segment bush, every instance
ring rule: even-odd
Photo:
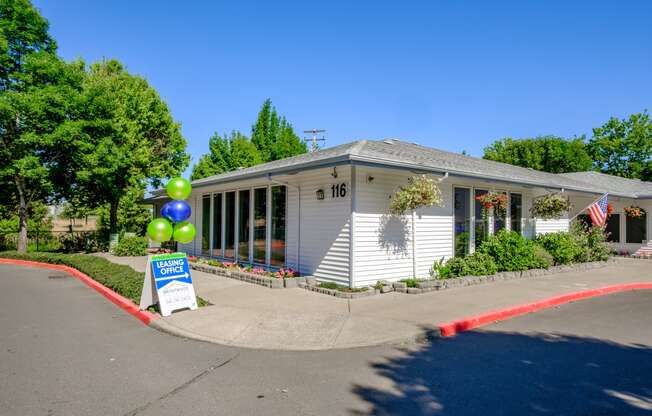
[[[106,251],[108,248],[108,243],[102,239],[99,233],[95,232],[81,233],[66,233],[59,238],[59,242],[61,245],[61,250],[66,253],[71,253],[84,252],[89,253],[102,251]]]
[[[478,252],[486,254],[492,257],[496,265],[498,271],[518,271],[536,268],[543,268],[547,267],[545,260],[537,255],[536,247],[533,241],[529,240],[515,232],[501,230],[496,234],[487,239],[478,250]]]
[[[138,304],[140,299],[144,277],[144,273],[137,272],[128,266],[115,264],[103,258],[99,257],[81,254],[45,253],[20,253],[13,251],[0,252],[0,258],[7,258],[34,261],[55,264],[60,264],[72,267],[86,274],[98,282]],[[207,301],[197,297],[198,305],[201,306],[207,305]]]
[[[536,242],[548,252],[552,257],[555,264],[568,264],[577,261],[581,261],[586,247],[578,237],[570,233],[561,231],[563,232],[559,232],[543,234],[537,237]]]
[[[426,281],[426,279],[408,278],[409,279],[404,279],[400,280],[400,282],[405,283],[408,288],[416,288],[418,283],[421,282]]]
[[[147,254],[148,241],[146,237],[124,237],[119,240],[118,244],[115,246],[113,254],[117,256],[143,256]]]
[[[443,279],[451,277],[464,276],[474,276],[491,275],[497,273],[497,267],[493,258],[487,254],[481,252],[477,252],[473,254],[465,257],[454,257],[450,259],[444,264],[440,262],[436,262],[433,268],[437,274],[438,278]]]
[[[571,227],[570,233],[578,243],[582,249],[576,260],[578,262],[601,261],[607,260],[612,251],[606,242],[606,235],[604,229],[600,227],[586,227],[576,221]]]
[[[370,288],[367,287],[351,288],[347,286],[336,284],[338,283],[332,282],[321,282],[318,287],[328,289],[337,290],[341,292],[350,292],[348,293],[362,292],[366,291]]]
[[[541,268],[548,268],[554,264],[554,259],[552,255],[544,248],[537,244],[535,244],[535,255],[539,260],[541,264]]]

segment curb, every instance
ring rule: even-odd
[[[450,337],[459,333],[499,321],[530,313],[579,300],[621,292],[646,289],[652,289],[652,282],[641,282],[639,283],[633,283],[616,285],[570,293],[549,298],[534,302],[514,306],[438,325],[439,330],[442,337]]]
[[[7,264],[36,267],[66,272],[81,281],[89,287],[96,291],[123,310],[136,318],[146,325],[150,325],[154,321],[158,319],[159,315],[146,311],[141,311],[138,306],[129,299],[126,298],[109,288],[96,281],[87,275],[76,269],[69,266],[31,261],[12,259],[0,258],[0,264]]]

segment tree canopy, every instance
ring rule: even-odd
[[[293,156],[307,152],[307,146],[294,132],[292,125],[284,117],[280,117],[268,98],[263,104],[256,120],[252,127],[251,140],[241,133],[233,130],[230,135],[214,134],[209,140],[209,153],[203,155],[193,167],[191,179],[198,179],[241,168],[249,167],[258,164]]]
[[[646,112],[632,115],[626,119],[610,118],[603,126],[593,129],[593,136],[587,144],[587,149],[592,158],[595,169],[605,173],[628,178],[636,178],[646,180],[652,180],[652,121]]]
[[[591,158],[587,152],[583,138],[566,139],[554,136],[541,136],[534,138],[517,139],[507,138],[496,141],[489,146],[485,147],[483,158],[496,161],[553,173],[564,173],[591,170],[593,165]]]

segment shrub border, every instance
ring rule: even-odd
[[[417,288],[408,288],[406,283],[402,282],[396,282],[392,283],[395,291],[400,293],[411,294],[420,294],[438,290],[443,290],[452,288],[476,285],[492,282],[503,281],[543,276],[568,272],[590,270],[604,267],[619,261],[615,258],[611,258],[605,261],[579,263],[568,265],[553,266],[547,269],[533,269],[521,271],[507,272],[500,272],[493,275],[485,276],[467,276],[442,279],[433,279],[417,282]]]

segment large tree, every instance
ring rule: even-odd
[[[259,113],[257,119],[252,128],[251,142],[257,147],[260,152],[263,162],[267,162],[293,156],[307,152],[307,146],[294,132],[292,125],[283,117],[279,116],[270,99],[267,99],[263,104]]]
[[[646,112],[631,115],[628,119],[611,118],[603,126],[593,129],[593,136],[587,144],[587,148],[593,160],[594,166],[600,172],[628,178],[636,178],[646,180],[652,180],[652,121]]]
[[[542,136],[534,138],[517,139],[507,138],[496,141],[489,146],[485,147],[483,158],[496,161],[553,173],[561,173],[592,170],[592,161],[586,150],[583,138],[576,138],[568,140],[554,136]]]
[[[262,162],[262,158],[258,149],[247,137],[236,131],[232,131],[230,135],[224,135],[214,134],[209,140],[209,153],[202,156],[196,165],[194,165],[192,172],[191,179],[194,180],[214,175],[241,168],[253,166]]]
[[[52,173],[61,162],[61,157],[67,150],[55,142],[56,132],[65,121],[73,117],[79,88],[83,74],[79,63],[66,64],[55,56],[56,44],[48,34],[48,23],[27,0],[0,0],[0,184],[14,196],[8,200],[16,205],[18,224],[18,251],[27,251],[28,220],[33,203],[49,201],[54,196],[57,189]]]
[[[84,80],[80,114],[78,119],[70,121],[59,137],[61,142],[77,150],[69,155],[68,171],[60,175],[69,181],[67,199],[77,201],[87,207],[108,206],[110,233],[118,232],[118,212],[122,198],[134,189],[144,189],[148,184],[159,186],[162,179],[179,174],[188,164],[188,156],[185,151],[186,143],[180,132],[180,125],[174,121],[167,105],[145,79],[128,73],[118,61],[111,60],[94,64],[89,69]]]

